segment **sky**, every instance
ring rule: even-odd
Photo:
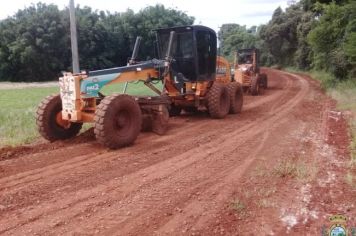
[[[195,23],[207,26],[216,30],[224,23],[237,23],[241,25],[245,25],[249,27],[253,25],[260,25],[269,21],[274,10],[278,7],[286,8],[288,0],[219,0],[211,1],[183,0],[127,0],[123,1],[105,0],[75,0],[75,5],[79,4],[81,6],[89,6],[93,9],[103,10],[107,10],[111,12],[121,12],[125,11],[129,8],[136,12],[145,7],[159,3],[164,5],[167,7],[177,9],[183,11],[196,18]],[[56,4],[61,10],[68,4],[69,0],[12,0],[1,6],[0,11],[0,19],[3,19],[14,14],[18,10],[40,1],[47,4],[52,3]]]

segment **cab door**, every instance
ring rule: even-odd
[[[198,79],[199,81],[210,80],[214,80],[215,78],[216,64],[216,35],[212,32],[199,29],[196,32],[196,40],[198,67]]]

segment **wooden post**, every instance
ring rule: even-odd
[[[78,45],[77,40],[76,20],[75,15],[75,11],[74,0],[70,0],[69,4],[70,18],[70,23],[71,41],[72,59],[73,73],[76,74],[80,72],[79,63]]]

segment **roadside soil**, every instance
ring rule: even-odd
[[[331,226],[328,217],[335,214],[342,214],[348,218],[347,226],[356,226],[355,211],[356,188],[348,180],[347,175],[356,175],[355,170],[350,167],[349,140],[347,118],[344,114],[335,110],[335,102],[325,95],[317,82],[303,75],[296,75],[276,70],[265,69],[269,80],[269,88],[260,96],[245,96],[243,112],[237,115],[230,115],[222,120],[212,120],[206,113],[186,114],[171,119],[168,133],[162,137],[151,133],[142,133],[133,146],[113,151],[100,146],[95,140],[93,132],[89,130],[72,140],[50,143],[39,141],[32,145],[0,150],[0,234],[7,235],[228,235],[320,235],[322,228]]]

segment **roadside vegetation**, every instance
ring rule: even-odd
[[[301,70],[312,70],[328,72],[333,77],[327,76],[329,85],[356,78],[356,1],[342,0],[335,1],[327,0],[302,0],[291,4],[284,10],[278,7],[274,12],[271,19],[267,24],[248,28],[237,24],[223,24],[219,32],[219,36],[222,55],[233,60],[236,49],[251,47],[255,47],[260,49],[260,61],[262,65],[269,66],[274,66],[278,68],[292,67]]]
[[[54,4],[37,3],[18,11],[12,16],[0,21],[0,81],[9,81],[14,82],[23,81],[27,82],[57,80],[62,71],[71,71],[71,60],[69,16],[68,9],[61,10]],[[136,13],[129,9],[125,12],[115,13],[94,10],[89,7],[77,5],[76,10],[80,66],[82,70],[93,70],[125,65],[131,54],[137,36],[142,36],[143,40],[140,47],[138,59],[145,60],[156,56],[154,44],[155,38],[154,29],[175,26],[190,25],[194,23],[194,18],[181,11],[173,9],[168,9],[161,5],[149,6]]]

